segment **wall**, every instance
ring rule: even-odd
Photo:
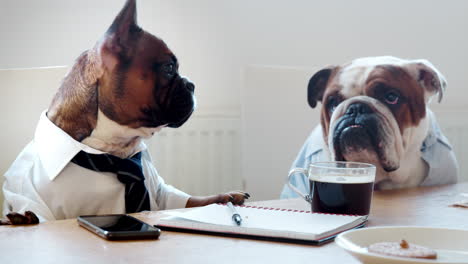
[[[468,103],[465,99],[465,85],[468,81],[465,64],[468,58],[468,35],[464,33],[468,27],[468,2],[463,0],[441,1],[414,0],[376,1],[371,0],[341,1],[319,1],[299,0],[289,1],[249,0],[229,1],[207,0],[188,1],[176,0],[138,0],[139,22],[147,30],[163,38],[181,60],[181,72],[191,78],[196,84],[200,111],[208,109],[220,109],[244,116],[263,111],[259,102],[270,100],[275,102],[288,101],[301,102],[305,95],[305,87],[285,85],[285,89],[301,89],[290,94],[262,93],[251,91],[257,87],[246,87],[247,71],[251,65],[291,66],[316,70],[326,65],[343,63],[357,57],[389,54],[406,58],[428,58],[447,76],[449,88],[442,104],[455,110],[468,108]],[[0,46],[0,68],[10,68],[58,65],[69,65],[81,51],[93,45],[94,41],[100,37],[123,4],[124,0],[76,1],[46,0],[41,1],[27,0],[0,0],[0,32],[2,36]],[[279,190],[264,191],[257,183],[257,172],[278,159],[289,165],[296,151],[291,150],[280,157],[265,156],[261,162],[248,159],[242,154],[242,176],[245,180],[247,190],[251,191],[255,199],[267,199],[279,197]],[[282,123],[296,112],[286,113],[291,107],[281,104],[285,114],[276,119],[265,117],[268,127]],[[267,154],[278,151],[273,143],[278,140],[263,132],[260,139],[269,142]],[[285,134],[283,138],[304,141],[295,134]],[[297,117],[307,119],[313,112],[307,113],[304,108],[302,114]],[[260,97],[245,101],[252,93]],[[243,123],[243,131],[249,131],[248,123]],[[243,150],[244,155],[250,151],[248,144]],[[307,135],[309,131],[299,131],[299,135]],[[283,96],[294,95],[299,97],[292,99]]]

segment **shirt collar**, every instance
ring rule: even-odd
[[[38,154],[44,169],[52,182],[57,176],[78,152],[83,151],[93,154],[101,154],[106,153],[90,147],[77,141],[49,120],[46,114],[48,110],[45,110],[41,115],[35,132],[34,143],[36,145]],[[146,145],[142,141],[138,148],[137,152],[146,149]]]
[[[307,140],[307,146],[305,152],[306,157],[309,157],[323,150],[325,147],[323,138],[323,134],[321,125],[319,125],[315,127],[315,128],[312,132]]]

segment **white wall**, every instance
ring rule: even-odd
[[[377,1],[373,0],[337,1],[321,1],[299,0],[292,1],[250,0],[229,1],[211,0],[184,1],[180,0],[138,0],[139,22],[147,30],[163,38],[181,60],[181,72],[196,82],[200,109],[222,109],[247,116],[262,109],[256,108],[257,103],[266,100],[281,101],[286,94],[269,93],[259,94],[246,88],[246,71],[250,65],[290,66],[317,69],[325,65],[342,63],[357,57],[389,54],[406,58],[428,58],[448,77],[449,85],[443,105],[455,109],[468,109],[466,97],[468,46],[468,1],[460,0],[442,1],[412,0]],[[74,1],[52,0],[0,0],[0,68],[34,67],[38,66],[67,65],[83,50],[92,46],[105,30],[123,4],[124,0],[88,0]],[[281,157],[265,156],[261,162],[249,160],[244,157],[242,175],[245,179],[247,189],[258,199],[276,198],[280,193],[272,188],[265,190],[256,183],[257,171],[278,159],[289,165],[296,151],[290,150]],[[290,93],[303,98],[293,98],[306,105],[305,87],[294,86],[289,88],[302,90]],[[274,144],[277,138],[270,137],[267,131],[261,135],[263,140],[270,142],[270,153],[279,151]],[[300,138],[309,132],[303,130],[284,135],[284,139],[305,140]],[[276,118],[264,117],[270,128],[274,124],[281,124],[288,115]],[[290,112],[305,121],[310,117],[304,108],[301,113]],[[245,99],[251,94],[258,94],[258,98]],[[250,149],[248,144],[242,151],[249,154]],[[284,111],[291,109],[284,104]],[[242,127],[245,132],[250,127]]]

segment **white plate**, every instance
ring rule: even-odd
[[[363,263],[382,264],[425,264],[429,263],[446,264],[468,264],[468,230],[402,226],[396,227],[373,227],[347,231],[338,235],[335,241],[338,245],[346,250]],[[437,258],[436,260],[395,257],[387,256],[368,252],[367,247],[371,244],[379,242],[398,242],[404,239],[410,243],[416,244],[434,249],[437,253]]]

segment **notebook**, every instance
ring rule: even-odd
[[[338,234],[347,230],[363,226],[366,221],[366,216],[338,215],[332,214],[312,213],[309,211],[302,211],[264,207],[248,206],[236,206],[237,212],[242,216],[242,222],[239,227],[232,219],[232,212],[230,208],[224,204],[212,204],[207,206],[194,208],[183,212],[177,211],[169,211],[165,212],[168,216],[160,219],[156,226],[164,230],[201,233],[210,233],[219,235],[285,241],[307,242],[308,243],[319,244],[331,240]]]

